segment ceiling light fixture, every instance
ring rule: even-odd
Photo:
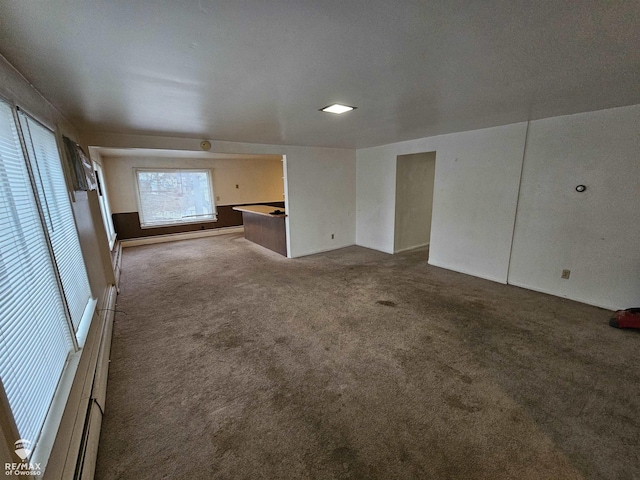
[[[341,104],[336,103],[329,106],[320,109],[320,111],[337,114],[341,114],[355,109],[357,107],[343,105]]]

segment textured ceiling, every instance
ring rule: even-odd
[[[0,52],[80,130],[179,136],[259,143],[359,148],[438,134],[618,106],[640,103],[640,1],[455,0],[427,1],[355,0],[346,1],[262,0],[227,1],[199,0],[169,1],[3,0],[0,4]],[[317,110],[336,101],[359,107],[341,116],[322,113]]]

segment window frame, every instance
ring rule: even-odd
[[[74,335],[74,347],[76,351],[83,346],[97,302],[93,295],[86,266],[72,204],[75,200],[71,197],[68,178],[63,153],[60,148],[61,142],[55,128],[51,128],[20,106],[16,106],[14,115],[17,120],[25,158],[42,220],[54,265],[67,312],[67,320]],[[67,254],[64,258],[59,257],[59,248],[69,242],[64,239],[53,239],[53,230],[61,230],[55,227],[61,227],[77,239],[77,247],[73,255]],[[71,306],[73,291],[80,280],[87,280],[83,286],[88,297],[80,316],[77,310],[72,313]],[[38,128],[55,143],[55,149],[45,152],[39,143],[40,150],[36,151],[35,134],[31,132],[32,128]],[[68,208],[69,220],[66,224],[55,225],[51,215],[62,213]],[[52,173],[64,184],[64,193],[55,191]],[[43,169],[48,173],[46,188],[42,173]],[[67,274],[71,268],[72,276],[63,274],[63,266]],[[69,289],[70,280],[74,280],[73,289]],[[40,156],[44,152],[54,157]],[[63,187],[59,183],[56,187]]]
[[[104,168],[101,162],[91,157],[92,166],[96,175],[98,196],[105,231],[109,245],[109,250],[112,251],[117,237],[113,223],[108,193],[106,188],[106,184],[104,172]]]
[[[45,471],[55,440],[57,436],[82,354],[86,335],[93,321],[97,300],[91,293],[80,322],[75,329],[69,314],[68,301],[63,287],[59,269],[54,253],[41,196],[38,191],[37,180],[34,175],[34,159],[27,143],[33,140],[29,132],[25,132],[21,116],[27,117],[52,134],[56,146],[54,155],[61,167],[64,189],[68,197],[66,201],[73,202],[72,193],[69,189],[68,177],[60,147],[60,135],[57,127],[52,127],[1,94],[0,101],[9,107],[19,143],[18,147],[26,173],[28,187],[26,191],[36,206],[38,223],[46,246],[46,254],[42,256],[42,261],[50,265],[53,271],[56,297],[62,305],[62,310],[55,320],[68,337],[66,358],[59,376],[54,372],[57,379],[52,398],[48,399],[49,403],[45,417],[39,425],[37,433],[27,440],[31,441],[33,449],[28,458],[30,462],[40,464],[41,472]],[[6,445],[11,449],[14,439],[25,438],[24,431],[18,431],[14,408],[18,408],[17,404],[11,404],[6,394],[4,379],[0,379],[0,414],[6,421],[0,420],[0,426],[9,428],[5,435]],[[73,226],[78,234],[78,227],[71,207]],[[86,263],[81,251],[81,259],[87,275]],[[33,398],[28,400],[33,404]]]
[[[135,191],[140,225],[141,229],[147,229],[196,224],[218,222],[217,211],[217,206],[215,198],[215,192],[213,182],[213,168],[202,168],[193,167],[183,168],[177,168],[161,167],[157,168],[151,167],[133,167],[133,173],[134,191]],[[140,193],[138,172],[153,172],[168,173],[191,172],[203,172],[207,174],[208,178],[208,187],[211,200],[212,212],[211,211],[212,218],[178,221],[174,220],[165,222],[155,223],[145,223],[143,219],[142,201]]]

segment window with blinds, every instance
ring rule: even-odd
[[[210,170],[182,169],[135,169],[141,227],[146,227],[210,221],[216,221],[216,211]]]
[[[12,106],[0,99],[0,387],[4,389],[20,438],[29,440],[35,449],[70,354],[76,350],[75,332],[88,306],[91,294],[54,134],[27,116],[17,113]]]
[[[62,284],[71,320],[76,332],[90,300],[91,293],[71,206],[54,133],[20,111],[19,117],[35,183],[52,247],[57,268]]]

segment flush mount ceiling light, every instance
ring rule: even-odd
[[[357,107],[343,105],[341,104],[336,103],[321,109],[319,110],[328,113],[341,114],[355,109]]]

